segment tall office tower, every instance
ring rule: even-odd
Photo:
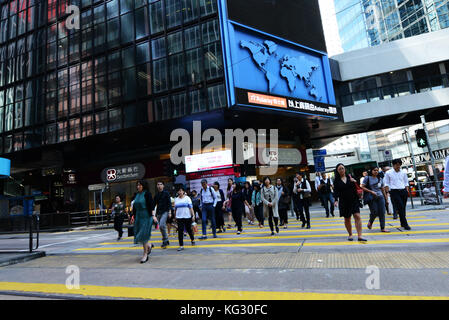
[[[362,48],[413,36],[442,29],[449,27],[449,0],[334,0],[340,35],[344,51],[348,51]]]

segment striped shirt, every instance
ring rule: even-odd
[[[175,200],[176,219],[177,218],[183,219],[187,218],[191,218],[191,216],[190,209],[193,208],[192,202],[190,198],[191,197],[189,197],[185,195],[183,198],[177,197]]]

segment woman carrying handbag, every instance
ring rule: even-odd
[[[385,213],[386,207],[385,203],[387,198],[385,191],[383,179],[379,177],[379,167],[374,167],[369,170],[368,176],[363,179],[361,186],[364,192],[364,204],[368,204],[370,211],[370,219],[367,226],[368,229],[372,229],[373,222],[375,221],[376,217],[379,217],[381,232],[390,232],[385,229]]]

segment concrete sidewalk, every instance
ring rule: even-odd
[[[0,267],[6,266],[10,265],[24,262],[42,257],[46,255],[44,251],[39,251],[35,252],[31,252],[33,253],[25,252],[0,252]]]

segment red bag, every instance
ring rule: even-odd
[[[356,191],[359,198],[360,199],[364,198],[363,197],[363,190],[357,183],[353,183],[355,184]],[[352,180],[352,176],[350,175],[349,176]]]

